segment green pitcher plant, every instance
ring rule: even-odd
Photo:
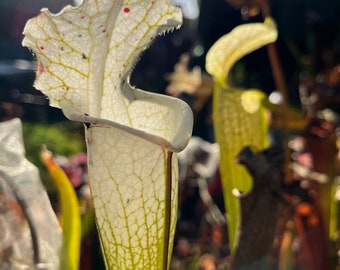
[[[67,6],[59,14],[51,14],[47,9],[43,9],[40,15],[29,20],[25,27],[23,45],[30,48],[37,57],[37,68],[35,88],[43,92],[49,98],[51,106],[59,107],[70,120],[84,122],[88,156],[89,180],[101,243],[107,269],[168,269],[172,250],[177,212],[177,187],[178,173],[176,153],[184,149],[191,135],[193,118],[191,109],[186,103],[176,98],[140,90],[130,85],[129,78],[133,66],[142,51],[146,49],[157,35],[178,27],[182,24],[182,12],[166,0],[84,0],[78,7]]]
[[[276,25],[272,18],[268,17],[263,23],[251,23],[238,26],[229,33],[220,38],[211,48],[208,52],[206,59],[206,70],[214,77],[215,81],[213,96],[213,117],[215,134],[216,140],[220,147],[220,166],[225,206],[227,213],[228,230],[231,249],[234,250],[237,240],[237,235],[240,211],[239,206],[239,200],[235,193],[241,192],[245,193],[251,191],[252,183],[251,177],[245,169],[235,161],[237,155],[244,147],[249,145],[259,151],[267,147],[269,143],[268,134],[268,125],[265,113],[265,109],[262,103],[266,95],[259,90],[253,89],[240,89],[230,86],[228,80],[228,76],[231,69],[236,62],[244,56],[261,47],[269,43],[274,42],[277,38],[277,32]]]

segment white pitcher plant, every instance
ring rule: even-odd
[[[35,88],[47,95],[52,106],[61,108],[64,114],[71,120],[84,122],[88,155],[89,179],[96,215],[96,219],[107,269],[169,269],[177,211],[177,186],[178,174],[176,153],[184,149],[191,135],[193,117],[190,107],[181,100],[167,96],[148,92],[132,87],[129,82],[131,70],[140,53],[148,47],[155,36],[180,26],[182,21],[181,11],[166,0],[84,0],[78,7],[67,6],[59,14],[51,14],[47,9],[43,9],[40,15],[28,21],[25,27],[23,45],[29,47],[37,57],[37,69]]]

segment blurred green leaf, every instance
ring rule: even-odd
[[[37,123],[23,122],[23,133],[27,159],[29,160],[38,167],[41,175],[41,178],[49,192],[52,192],[55,188],[55,186],[45,167],[40,160],[39,153],[42,145],[48,145],[49,148],[54,154],[68,157],[77,153],[86,151],[86,147],[83,135],[82,124],[71,122],[66,122],[50,125],[52,124]]]

